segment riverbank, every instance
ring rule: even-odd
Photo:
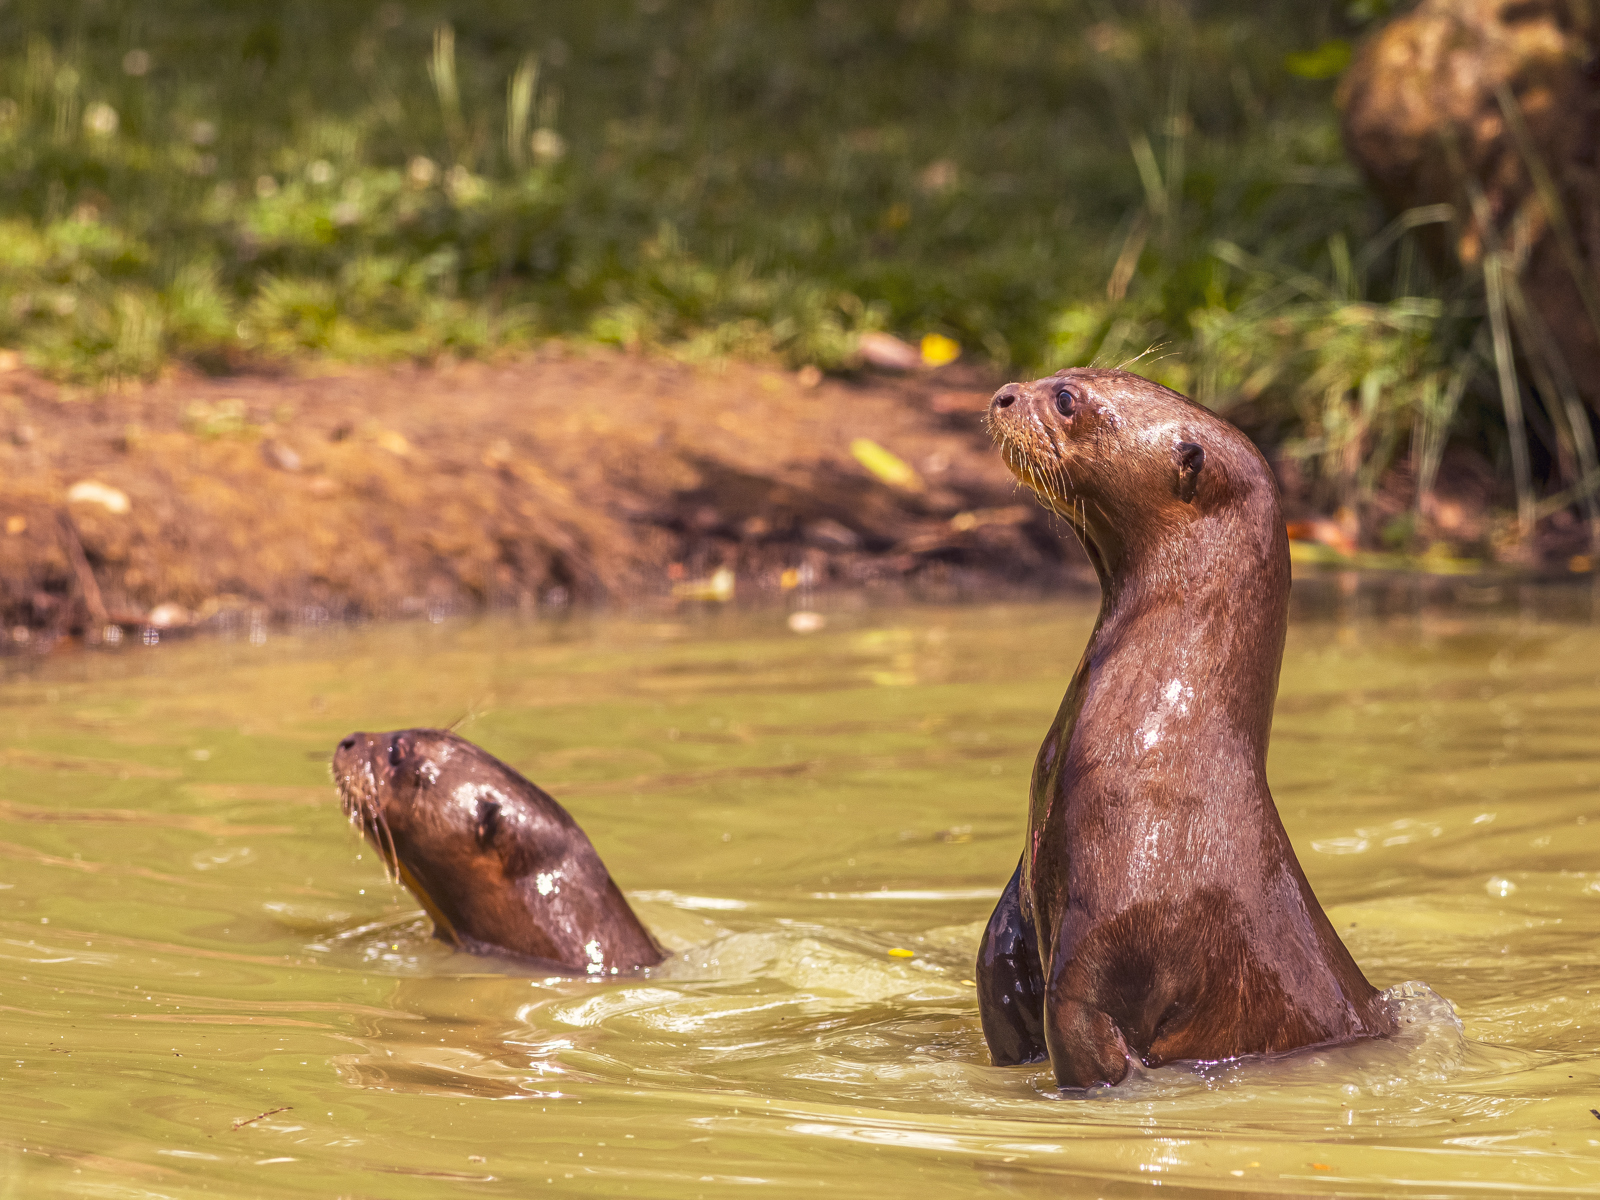
[[[844,377],[731,361],[696,366],[668,358],[551,341],[539,352],[509,359],[381,368],[318,365],[220,378],[177,372],[156,382],[91,392],[68,389],[22,367],[0,372],[0,621],[11,644],[48,644],[68,635],[92,640],[183,628],[448,614],[492,608],[557,609],[573,603],[768,599],[825,588],[886,589],[937,599],[1014,587],[1093,586],[1093,575],[1070,532],[1015,485],[982,431],[981,412],[998,380],[972,364]],[[1471,573],[1500,568],[1559,574],[1592,571],[1582,528],[1547,519],[1530,545],[1496,542],[1512,518],[1494,515],[1492,477],[1465,459],[1453,467],[1420,558],[1359,541],[1336,519],[1315,516],[1288,460],[1278,465],[1299,566]],[[1362,523],[1371,531],[1405,523],[1406,479],[1393,476]]]
[[[553,343],[540,353],[495,363],[448,361],[431,367],[351,368],[213,378],[187,374],[95,394],[73,393],[21,368],[0,377],[0,616],[15,640],[232,621],[349,619],[656,596],[711,600],[838,584],[911,583],[922,588],[1051,580],[1087,572],[1075,545],[1014,483],[991,450],[978,417],[995,382],[969,366],[845,381],[740,363],[700,368],[665,359]]]

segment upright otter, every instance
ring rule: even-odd
[[[331,766],[345,813],[358,825],[392,871],[414,893],[433,920],[437,937],[477,953],[504,953],[539,960],[576,973],[610,976],[663,961],[665,954],[635,916],[585,834],[555,800],[510,767],[454,733],[433,729],[413,729],[389,733],[348,735],[336,749]]]
[[[1001,388],[991,401],[987,422],[1011,471],[1074,529],[1098,574],[1103,598],[1095,629],[1034,763],[1028,831],[1020,862],[986,929],[977,968],[981,1020],[993,1061],[1007,1065],[1050,1059],[1059,1086],[1080,1088],[1119,1083],[1135,1057],[1147,1065],[1267,1053],[1390,1033],[1394,1018],[1335,933],[1301,870],[1267,788],[1265,761],[1287,625],[1290,557],[1274,479],[1254,445],[1224,420],[1167,388],[1124,371],[1083,369]]]

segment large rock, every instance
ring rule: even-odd
[[[1436,202],[1454,205],[1458,219],[1448,227],[1435,226],[1423,239],[1439,266],[1475,266],[1496,243],[1519,251],[1523,259],[1522,285],[1533,308],[1542,316],[1591,407],[1600,408],[1600,338],[1530,170],[1529,152],[1543,163],[1559,197],[1591,298],[1600,295],[1600,164],[1597,160],[1600,84],[1596,69],[1596,21],[1582,0],[1427,0],[1385,26],[1363,44],[1339,88],[1344,137],[1349,153],[1393,213]],[[1527,133],[1520,137],[1508,118],[1506,100],[1520,113]],[[1475,210],[1472,183],[1482,195]]]

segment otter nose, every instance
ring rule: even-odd
[[[1013,384],[1000,389],[994,396],[991,402],[991,409],[1003,409],[1009,407],[1020,398],[1020,390]]]
[[[338,751],[347,751],[353,749],[357,742],[357,735],[352,734],[345,737],[338,745]]]

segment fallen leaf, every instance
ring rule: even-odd
[[[674,597],[681,599],[727,602],[733,598],[736,581],[735,574],[730,568],[721,567],[708,578],[688,581],[675,585],[672,590]]]
[[[923,365],[936,368],[953,362],[962,354],[959,343],[938,333],[930,333],[921,338],[920,357]]]
[[[961,512],[951,518],[949,524],[951,529],[957,532],[962,532],[993,525],[1018,525],[1027,523],[1032,515],[1032,510],[1025,506],[1008,506],[999,508],[980,509]]]
[[[290,447],[278,441],[269,439],[260,444],[263,458],[269,465],[290,473],[300,470],[302,463],[299,455]]]
[[[112,514],[119,515],[128,513],[131,508],[131,503],[126,493],[114,487],[92,480],[75,483],[67,492],[68,503],[91,503],[100,505]]]
[[[881,481],[891,486],[910,491],[922,491],[923,483],[916,470],[903,460],[877,443],[865,438],[856,438],[850,444],[850,451],[860,464]]]
[[[878,331],[862,334],[858,344],[858,351],[865,362],[881,369],[897,371],[911,371],[922,365],[922,356],[917,348],[890,334]]]

